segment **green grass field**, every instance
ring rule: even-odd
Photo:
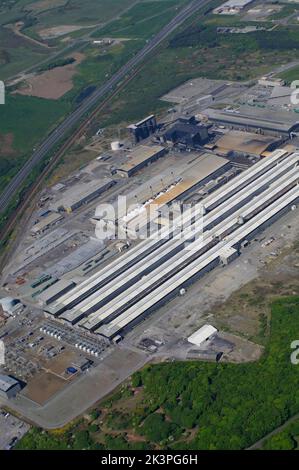
[[[12,148],[14,159],[9,159],[4,150],[0,155],[2,169],[6,170],[0,180],[0,192],[29,155],[34,145],[45,136],[52,126],[78,103],[77,100],[80,93],[88,87],[101,85],[145,44],[145,39],[152,34],[153,29],[146,30],[146,24],[141,38],[136,39],[117,44],[109,48],[99,48],[95,46],[88,46],[84,48],[85,59],[77,68],[73,81],[74,85],[73,89],[58,102],[21,96],[8,97],[6,105],[0,109],[0,139],[6,139],[8,134],[13,136]],[[0,46],[0,76],[8,76],[21,67],[30,65],[37,60],[46,56],[45,49],[34,45],[22,55],[23,50],[20,46],[25,43],[24,39],[15,36],[11,31],[7,36],[6,31],[3,27],[0,31],[0,40],[2,32],[3,45],[2,56]],[[133,8],[137,19],[141,20],[142,16],[151,17],[160,10],[169,12],[162,18],[151,18],[152,23],[157,21],[155,25],[156,30],[161,28],[176,12],[174,6],[185,2],[181,0],[160,0],[156,2],[146,2],[140,10]],[[121,0],[114,0],[109,6],[109,15],[114,15]],[[103,10],[108,8],[107,0],[99,0],[96,6],[102,5]],[[130,0],[125,0],[122,4],[123,8],[131,4]],[[51,15],[55,14],[55,9],[51,8]],[[85,11],[88,12],[88,5],[84,5]],[[76,2],[69,2],[68,4],[76,4]],[[24,115],[30,117],[24,120]],[[1,56],[3,63],[1,68]],[[95,2],[88,2],[90,5]],[[78,15],[80,10],[76,10]]]
[[[0,106],[0,142],[2,142],[0,153],[0,192],[16,172],[22,165],[37,144],[70,109],[70,105],[65,101],[57,101],[45,100],[32,97],[27,97],[19,95],[13,96],[7,95],[6,106]],[[12,136],[10,149],[5,149],[3,144],[8,136]]]
[[[278,20],[286,18],[291,15],[297,11],[299,11],[299,7],[298,4],[290,4],[288,5],[283,5],[282,9],[278,12],[275,13],[269,17],[268,16],[268,20]]]
[[[111,125],[122,126],[128,122],[140,118],[149,113],[166,109],[170,105],[159,100],[162,95],[187,80],[199,76],[216,79],[244,80],[263,75],[277,65],[289,62],[299,56],[299,29],[295,27],[291,28],[281,28],[274,31],[235,35],[217,34],[217,27],[213,22],[214,15],[207,15],[203,22],[200,11],[190,22],[194,22],[191,26],[183,28],[173,35],[169,46],[162,49],[151,59],[147,62],[141,71],[124,90],[120,92],[98,118],[99,126],[104,127]],[[59,101],[59,111],[55,103],[27,98],[26,102],[19,98],[8,102],[9,107],[13,102],[12,110],[16,125],[11,127],[11,132],[16,132],[13,143],[16,152],[15,163],[19,154],[20,163],[25,159],[29,141],[26,126],[23,122],[24,107],[28,107],[32,131],[36,137],[36,141],[43,138],[51,126],[77,103],[77,98],[86,87],[100,85],[136,52],[152,34],[170,19],[176,12],[175,7],[183,2],[176,0],[152,0],[141,3],[122,15],[121,20],[114,21],[99,32],[103,36],[113,31],[117,37],[123,36],[124,30],[131,39],[106,50],[89,46],[85,48],[86,58],[78,67],[74,80],[74,88]],[[52,111],[41,127],[38,109],[43,105]],[[7,134],[4,118],[0,123],[0,136]],[[12,177],[14,169],[10,169],[6,176],[6,182]],[[15,172],[21,163],[14,165]]]
[[[133,56],[133,54],[139,50],[144,44],[141,40],[135,40],[133,41],[129,41],[115,45],[107,49],[101,51],[94,47],[85,50],[86,58],[77,68],[77,73],[75,76],[73,81],[74,85],[74,89],[69,94],[65,96],[65,99],[76,96],[81,89],[89,85],[99,85],[104,82]]]
[[[177,9],[187,3],[187,0],[158,0],[156,1],[146,1],[135,6],[131,9],[119,19],[93,34],[94,37],[110,37],[133,38],[147,38],[159,31],[174,15]]]
[[[136,0],[84,0],[84,3],[80,0],[71,0],[67,1],[59,0],[12,0],[9,2],[5,0],[0,0],[0,24],[6,24],[20,20],[24,21],[28,21],[32,18],[36,18],[39,26],[44,27],[55,26],[63,24],[83,24],[87,25],[97,23],[104,23],[110,20],[134,3]]]
[[[119,15],[133,4],[136,0],[87,0],[83,2],[79,0],[71,0],[67,1],[61,0],[21,0],[8,2],[0,0],[0,79],[4,80],[38,63],[66,46],[62,41],[65,35],[50,39],[46,42],[53,48],[49,49],[32,42],[3,27],[21,20],[24,24],[21,31],[24,35],[42,42],[39,32],[43,29],[67,25],[83,27],[81,29],[67,35],[74,39],[78,38],[90,31],[86,26],[99,26],[107,23]]]
[[[299,80],[299,66],[297,66],[281,74],[279,74],[279,77],[286,81],[289,85],[290,84],[295,80]]]

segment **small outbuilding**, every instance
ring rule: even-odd
[[[206,324],[205,324],[188,338],[188,342],[197,346],[201,346],[207,341],[214,337],[218,330],[214,327],[212,325]]]
[[[9,399],[15,397],[17,394],[21,389],[21,385],[19,381],[12,377],[7,375],[0,375],[0,397],[7,398]]]
[[[72,366],[78,370],[82,371],[82,372],[88,369],[93,365],[93,361],[87,358],[84,358],[80,357],[73,362]]]
[[[9,297],[5,297],[0,299],[0,304],[2,308],[4,313],[8,315],[14,315],[17,311],[21,310],[23,306],[19,299],[17,299]]]

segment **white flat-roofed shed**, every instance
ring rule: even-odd
[[[218,330],[214,327],[212,325],[206,324],[205,324],[188,338],[188,342],[189,342],[197,346],[201,346],[208,340],[216,334]]]

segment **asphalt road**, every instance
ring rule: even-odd
[[[178,27],[201,7],[208,3],[208,0],[194,0],[175,17],[155,36],[132,58],[102,86],[95,90],[93,94],[83,101],[83,103],[70,114],[42,143],[27,161],[21,169],[10,182],[0,197],[0,212],[4,211],[15,194],[20,189],[27,178],[38,163],[42,161],[45,157],[62,139],[75,125],[79,123],[83,116],[95,106],[105,96],[112,92],[119,83],[138,65]]]

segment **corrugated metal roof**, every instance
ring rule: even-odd
[[[191,335],[188,339],[189,342],[195,345],[199,346],[210,337],[217,332],[217,329],[211,325],[207,324],[205,324],[198,330]]]
[[[9,376],[5,375],[0,375],[0,390],[4,392],[6,392],[14,386],[18,384],[18,381],[15,379]]]
[[[156,145],[157,146],[148,146],[140,145],[134,149],[129,155],[128,153],[129,160],[120,167],[119,170],[124,171],[129,171],[133,169],[140,164],[147,161],[154,157],[154,156],[160,152],[164,151],[165,149],[164,147]]]
[[[229,247],[234,245],[254,231],[257,228],[276,214],[293,201],[297,199],[299,195],[299,188],[295,186],[279,199],[253,217],[249,223],[242,226],[206,253],[169,279],[132,306],[109,323],[99,328],[96,332],[108,336],[112,336],[125,327],[135,319],[151,307],[156,304],[163,298],[177,288],[194,275],[202,270],[218,258],[219,258],[219,252],[225,247]]]
[[[251,126],[255,128],[259,128],[271,130],[278,132],[289,132],[295,124],[298,124],[298,117],[293,112],[283,111],[276,111],[274,114],[273,111],[266,108],[251,107],[242,106],[234,111],[220,110],[209,108],[202,112],[212,121],[220,121],[224,123],[246,126]]]
[[[131,260],[138,260],[138,256],[144,254],[145,249],[151,246],[154,250],[158,246],[162,246],[161,240],[163,232],[169,233],[169,229],[167,228],[162,230],[161,238],[158,240],[149,239],[142,242],[136,247],[132,249],[127,253],[109,265],[109,269],[103,270],[95,274],[75,288],[71,293],[62,297],[60,302],[65,305],[69,304],[72,301],[97,284],[98,284],[114,271],[118,270],[121,266],[125,266]],[[242,175],[242,182],[246,181],[245,173],[247,173],[247,177],[252,173],[256,174],[256,169],[262,167],[271,168],[270,164],[272,159],[272,164],[277,162],[277,158],[283,154],[279,152],[279,155],[276,154],[275,158],[271,158],[267,161],[263,161],[256,165]],[[210,213],[205,220],[211,222],[217,214]],[[250,188],[257,184],[257,180],[254,184],[250,185],[246,188],[243,191],[245,195]],[[295,161],[297,157],[295,156],[289,159],[289,165]],[[194,208],[190,213],[190,217],[194,217]],[[184,219],[188,219],[188,214],[184,214]],[[275,170],[275,172],[280,170],[278,166]],[[241,199],[242,193],[238,195]],[[224,187],[222,191],[226,191]],[[167,241],[166,239],[163,243]]]

